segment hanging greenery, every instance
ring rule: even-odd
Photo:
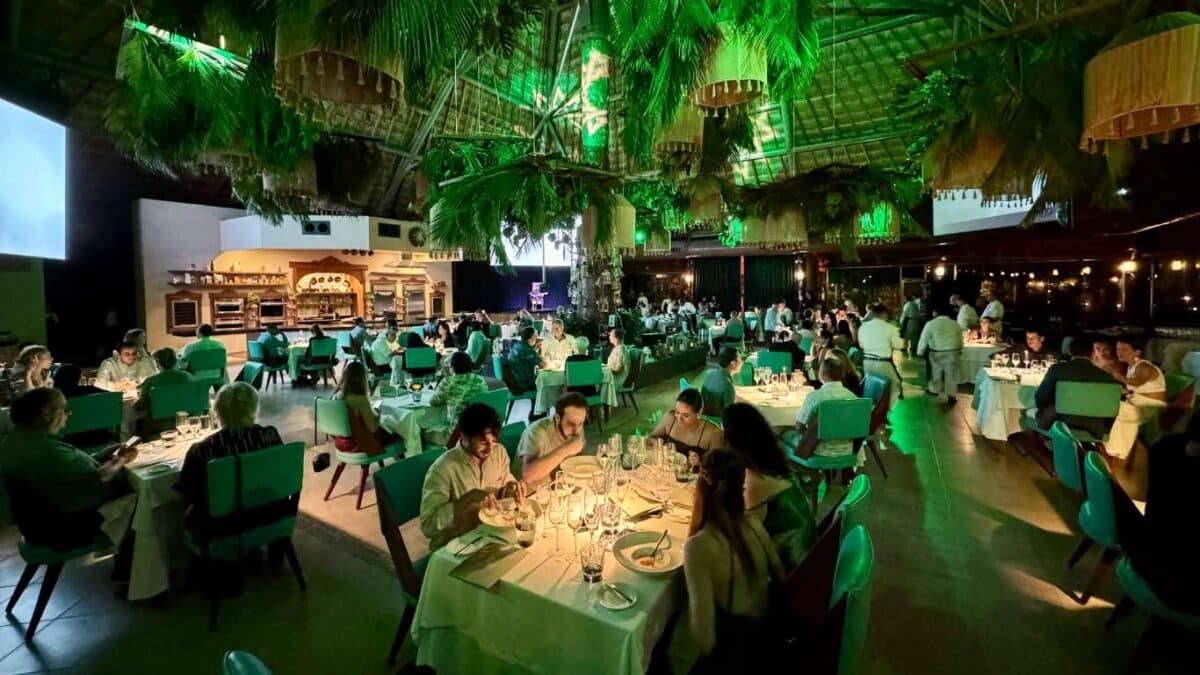
[[[430,210],[431,233],[442,245],[451,248],[460,247],[476,256],[493,255],[504,269],[510,269],[510,262],[500,240],[502,236],[522,247],[537,242],[553,231],[574,229],[576,216],[591,206],[595,206],[597,213],[595,240],[599,243],[610,241],[612,234],[611,209],[619,178],[610,174],[567,163],[556,157],[544,155],[529,155],[467,176],[443,186],[439,199]]]
[[[521,138],[480,138],[465,141],[454,139],[439,139],[433,142],[422,158],[422,170],[429,182],[428,202],[433,204],[439,200],[441,192],[440,183],[451,179],[479,173],[485,170],[517,160],[531,152],[533,145],[532,140]]]
[[[687,228],[688,218],[688,200],[675,182],[659,178],[628,182],[622,188],[622,193],[637,210],[637,228],[648,236],[654,233],[683,231]]]

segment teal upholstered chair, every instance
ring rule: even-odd
[[[202,382],[187,383],[154,387],[148,394],[150,420],[165,423],[170,420],[169,428],[173,428],[174,418],[177,412],[186,412],[190,415],[199,415],[207,413],[209,409],[209,385]]]
[[[481,394],[477,394],[468,401],[468,404],[483,403],[494,409],[501,420],[502,424],[507,421],[507,415],[509,408],[510,395],[507,389],[502,388],[490,390]]]
[[[1049,430],[1054,470],[1060,482],[1075,492],[1083,492],[1082,469],[1078,443],[1065,423],[1056,420]]]
[[[223,669],[223,675],[272,675],[272,671],[256,656],[246,651],[229,651],[224,655],[222,663]]]
[[[1105,627],[1110,628],[1118,622],[1135,605],[1149,612],[1151,616],[1171,623],[1193,632],[1200,631],[1200,614],[1184,612],[1172,608],[1164,603],[1147,581],[1133,567],[1128,557],[1124,557],[1117,562],[1115,570],[1116,576],[1124,595],[1106,622]]]
[[[865,515],[865,508],[869,500],[871,489],[870,478],[864,474],[860,474],[852,480],[846,495],[837,507],[843,519],[843,533],[848,533],[855,525],[864,525]]]
[[[802,337],[799,343],[799,349],[806,355],[810,355],[811,353],[814,340],[812,337]]]
[[[438,360],[436,349],[428,347],[415,347],[406,349],[404,356],[404,370],[416,378],[426,378],[435,374],[437,370]]]
[[[263,363],[263,371],[267,374],[267,379],[264,387],[269,388],[272,382],[282,381],[283,374],[287,372],[288,368],[286,363],[277,365],[266,365],[264,362],[264,348],[263,344],[256,341],[252,341],[248,343],[248,355],[250,360],[259,363]]]
[[[328,385],[328,381],[331,376],[336,386],[337,382],[334,370],[337,364],[337,343],[335,339],[330,337],[322,337],[310,340],[308,350],[308,361],[301,361],[298,366],[298,370],[303,373],[311,372],[321,376],[324,383]]]
[[[754,371],[753,367],[748,361],[744,361],[740,371],[733,379],[736,386],[750,386],[754,384]]]
[[[67,438],[75,434],[96,431],[109,431],[109,439],[80,448],[90,454],[103,450],[118,441],[123,415],[123,395],[119,392],[104,392],[66,399],[70,414],[59,436]]]
[[[382,468],[386,459],[394,458],[403,453],[405,447],[402,439],[384,448],[383,454],[368,455],[364,452],[346,452],[334,448],[334,458],[338,463],[323,499],[328,502],[340,477],[347,465],[361,467],[359,485],[356,502],[356,510],[361,510],[363,497],[367,479],[370,473],[370,465],[376,463]],[[314,418],[315,422],[314,443],[318,433],[346,438],[354,438],[345,401],[316,398],[314,402]]]
[[[236,519],[239,513],[250,512],[264,506],[289,500],[298,501],[303,479],[304,445],[301,441],[208,461],[206,468],[208,504],[208,517],[228,523],[217,536],[204,536],[192,530],[185,531],[185,542],[190,550],[204,562],[220,561],[239,564],[246,552],[272,544],[280,546],[301,589],[307,588],[291,539],[297,520],[296,514],[283,515],[265,523],[258,519]],[[211,574],[209,628],[215,630],[221,596],[220,575]]]
[[[196,381],[212,387],[218,387],[226,383],[227,379],[226,371],[227,361],[227,355],[224,349],[205,349],[191,353],[187,360],[187,370],[195,376]]]
[[[393,664],[410,626],[420,593],[422,579],[429,560],[429,553],[414,561],[411,556],[404,541],[401,530],[402,526],[419,515],[421,494],[425,476],[433,462],[445,452],[444,448],[433,448],[421,454],[395,463],[376,472],[373,478],[377,496],[380,527],[390,553],[397,576],[401,584],[404,604],[400,625],[395,635],[389,654],[388,662]]]
[[[886,378],[873,374],[867,374],[864,380],[864,398],[870,399],[873,403],[869,433],[865,440],[865,444],[884,477],[889,477],[881,456],[881,448],[883,440],[883,432],[888,422],[888,414],[890,406],[890,389],[893,383]]]
[[[359,360],[360,356],[354,345],[349,332],[338,333],[336,339],[340,354],[344,360],[355,361]]]
[[[840,675],[853,675],[859,671],[869,629],[871,586],[874,558],[873,546],[868,532],[861,524],[852,528],[843,527],[843,531],[849,530],[843,537],[839,552],[834,576],[831,609],[833,615],[842,617],[840,643],[838,647],[836,672]]]
[[[595,393],[585,396],[589,407],[603,406],[603,400],[600,392],[603,385],[603,370],[599,359],[590,359],[578,361],[566,361],[565,366],[565,381],[567,390],[579,387],[594,387]],[[595,417],[603,432],[603,422],[600,414]]]
[[[1061,381],[1056,384],[1055,392],[1055,408],[1058,415],[1068,415],[1084,417],[1115,418],[1119,409],[1122,386],[1118,384]],[[1086,443],[1095,443],[1104,442],[1104,438],[1097,439],[1089,433],[1080,429],[1070,428],[1071,434],[1076,440]]]
[[[745,329],[744,324],[727,324],[725,334],[721,339],[720,344],[722,347],[727,346],[733,346],[744,352],[746,348],[745,337]]]
[[[682,392],[688,389],[693,388],[689,381],[684,377],[679,378],[679,391]]]
[[[759,368],[770,368],[773,374],[784,374],[790,372],[792,368],[792,355],[787,352],[774,352],[766,350],[759,350],[757,353],[757,364]]]
[[[832,400],[821,403],[817,411],[817,441],[845,440],[853,442],[864,439],[869,435],[872,409],[874,405],[870,399],[863,398],[845,400]],[[858,458],[855,452],[839,457],[830,457],[814,454],[808,457],[802,457],[794,452],[795,445],[784,443],[785,453],[791,461],[807,469],[821,472],[826,482],[831,482],[834,472],[852,470],[857,467]],[[811,493],[813,512],[816,513],[819,484],[813,486]]]
[[[264,364],[252,361],[247,361],[243,366],[237,378],[238,382],[246,382],[252,386],[257,390],[261,389],[263,382],[263,378]]]
[[[1087,452],[1084,462],[1084,479],[1086,490],[1086,500],[1079,510],[1078,521],[1083,532],[1080,543],[1070,557],[1067,564],[1068,569],[1073,568],[1080,558],[1095,544],[1100,544],[1104,549],[1100,561],[1078,600],[1082,604],[1086,604],[1104,575],[1112,566],[1120,552],[1115,503],[1113,492],[1114,487],[1107,465],[1098,452]]]
[[[634,409],[636,415],[640,413],[635,396],[639,381],[643,357],[642,353],[636,350],[629,350],[629,371],[617,390],[618,399],[623,402],[627,400],[631,404]]]

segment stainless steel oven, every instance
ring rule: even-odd
[[[260,323],[264,324],[282,324],[285,320],[285,302],[281,299],[262,299],[259,304]]]
[[[214,300],[214,313],[217,317],[233,315],[241,315],[244,310],[244,300],[241,298],[226,298]]]

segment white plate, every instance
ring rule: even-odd
[[[594,474],[602,470],[599,460],[593,456],[574,456],[563,461],[560,465],[561,470],[570,477],[579,480],[590,480]]]
[[[621,585],[620,589],[629,599],[624,598],[613,590],[611,586],[616,584],[603,584],[596,591],[598,603],[605,608],[616,611],[624,610],[636,604],[637,596],[635,592],[626,585]]]
[[[642,566],[631,557],[634,553],[646,549],[652,550],[661,535],[661,531],[643,531],[627,534],[617,539],[613,544],[613,555],[621,565],[635,572],[651,576],[660,576],[672,573],[683,566],[683,553],[680,545],[669,534],[659,551],[665,556],[666,563],[658,567],[650,568]]]
[[[689,485],[683,485],[682,484],[672,489],[669,498],[672,507],[676,509],[685,509],[689,510],[693,507],[694,499],[694,493],[693,488]],[[652,488],[643,481],[635,480],[631,483],[635,492],[644,499],[655,504],[659,503],[658,499],[654,494]]]
[[[141,468],[140,473],[151,476],[169,472],[175,468],[171,463],[160,463]]]
[[[515,511],[510,512],[514,517],[510,520],[506,518],[504,510],[500,509],[493,513],[488,513],[487,509],[481,508],[479,512],[479,516],[480,522],[491,527],[501,529],[515,529]],[[512,499],[499,500],[499,504],[512,503]]]

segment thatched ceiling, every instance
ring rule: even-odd
[[[1056,16],[1084,20],[1094,11],[1117,11],[1121,3],[1107,0],[840,0],[818,3],[822,60],[804,100],[762,105],[755,115],[758,148],[734,165],[739,183],[759,183],[833,162],[894,167],[904,162],[912,131],[895,122],[887,110],[899,91],[954,55],[954,45],[977,43],[990,35],[1053,23]],[[468,61],[423,95],[421,102],[387,113],[335,113],[325,122],[334,130],[377,140],[385,150],[385,160],[363,209],[376,214],[403,214],[414,199],[413,172],[430,140],[447,135],[535,136],[544,148],[579,155],[578,102],[579,41],[590,29],[576,2],[560,2],[558,15],[526,39],[512,59]],[[115,0],[8,0],[9,12],[0,18],[0,95],[37,109],[85,133],[98,133],[113,80],[123,21],[132,5]],[[621,90],[615,77],[611,94],[618,117],[611,136],[613,169],[627,170],[620,148]],[[141,19],[153,23],[153,9],[135,1]]]

